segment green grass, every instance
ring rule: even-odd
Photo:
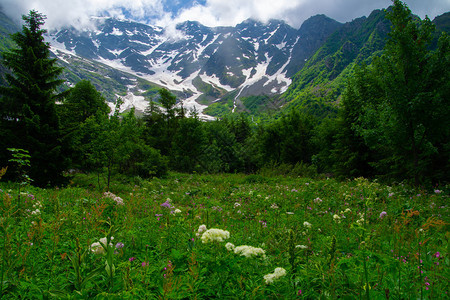
[[[340,182],[333,179],[318,179],[279,177],[269,177],[262,175],[192,175],[171,173],[167,178],[148,181],[137,178],[115,178],[110,191],[123,200],[123,206],[100,192],[95,175],[76,175],[69,187],[58,189],[38,189],[30,186],[22,187],[21,207],[17,207],[18,199],[18,185],[0,182],[0,258],[1,294],[5,299],[27,298],[116,299],[128,298],[147,299],[319,299],[340,298],[349,299],[400,299],[446,299],[449,291],[448,226],[448,187],[440,187],[435,190],[419,190],[403,185],[386,186],[360,178],[352,181]],[[200,224],[230,232],[229,238],[221,242],[202,243],[201,234],[197,235]],[[228,250],[225,246],[228,242],[236,246],[246,245],[263,249],[266,256],[245,257]],[[263,277],[279,267],[285,269],[287,274],[267,285]],[[107,236],[105,248],[96,248],[101,254],[94,253],[90,245]],[[101,176],[100,189],[105,185]]]

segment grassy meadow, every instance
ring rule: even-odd
[[[59,189],[43,189],[0,182],[0,294],[3,299],[265,299],[447,299],[449,289],[449,186],[441,186],[428,190],[418,189],[402,184],[387,186],[361,178],[343,182],[332,179],[269,177],[257,175],[195,175],[172,173],[164,179],[145,180],[117,178],[113,181],[109,193],[100,192],[96,175],[76,175],[70,186]],[[105,185],[101,177],[100,190]]]

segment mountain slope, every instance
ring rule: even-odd
[[[369,62],[374,55],[378,55],[383,48],[389,31],[389,22],[385,18],[385,12],[380,10],[375,10],[367,17],[359,18],[345,24],[332,34],[320,48],[297,74],[293,77],[293,81],[286,93],[280,98],[281,103],[286,103],[288,107],[300,107],[318,115],[325,115],[334,111],[333,106],[336,102],[344,87],[348,76],[351,76],[354,65],[363,62]]]
[[[234,95],[233,102],[234,108],[245,109],[239,106],[239,99],[247,96],[262,95],[274,96],[286,91],[291,82],[290,76],[301,66],[340,24],[324,16],[317,16],[310,19],[300,30],[296,30],[282,21],[272,20],[265,24],[252,20],[247,20],[234,27],[223,27],[209,28],[197,22],[185,22],[177,25],[177,34],[169,33],[165,29],[129,21],[106,18],[95,18],[95,27],[81,32],[71,28],[50,33],[48,40],[55,51],[68,52],[81,57],[99,62],[155,83],[178,93],[180,100],[184,103],[197,104],[198,111],[213,103],[220,103],[221,99]],[[304,28],[312,28],[310,32]]]
[[[390,30],[390,22],[385,18],[386,10],[375,10],[367,17],[359,18],[345,24],[332,34],[320,48],[294,77],[288,90],[277,100],[279,106],[284,105],[285,109],[294,107],[303,109],[322,117],[335,112],[339,98],[345,87],[348,77],[352,76],[354,66],[363,63],[370,64],[373,57],[381,54]],[[446,13],[433,19],[436,26],[435,39],[430,47],[436,47],[438,37],[442,31],[450,32],[450,13]]]

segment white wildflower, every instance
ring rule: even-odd
[[[335,214],[334,213],[333,218],[336,223],[340,223],[340,221],[341,217],[339,215]]]
[[[225,246],[228,251],[233,251],[235,249],[235,245],[231,244],[233,243],[228,242]]]
[[[103,247],[107,247],[107,239],[106,237],[99,239],[99,242],[95,242],[91,244],[90,249],[93,253],[98,254],[104,254],[105,252],[105,248]],[[111,242],[114,238],[115,237],[111,237],[111,240],[109,246],[112,247],[113,245]]]
[[[272,209],[278,209],[279,208],[277,204],[275,203],[274,202],[271,206]]]
[[[279,267],[274,270],[274,273],[271,273],[264,276],[265,282],[266,284],[270,284],[281,277],[285,276],[287,273],[285,269]]]
[[[206,243],[213,242],[218,241],[216,242],[221,242],[224,240],[229,238],[231,236],[230,235],[229,231],[213,228],[204,232],[201,237],[202,243]]]
[[[303,223],[304,228],[305,227],[310,228],[312,227],[312,224],[306,221]]]
[[[295,248],[306,249],[308,249],[308,246],[302,245],[296,245]]]
[[[256,256],[263,256],[261,257],[265,258],[265,252],[262,248],[258,248],[250,246],[244,245],[242,245],[234,248],[234,252],[235,254],[239,254],[248,258]]]

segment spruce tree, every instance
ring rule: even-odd
[[[46,17],[33,9],[28,15],[22,17],[25,23],[21,31],[10,36],[18,47],[3,54],[3,65],[10,69],[11,73],[6,75],[7,86],[0,87],[0,104],[1,110],[0,121],[1,165],[5,164],[8,158],[5,148],[18,148],[28,150],[31,156],[31,164],[30,175],[35,185],[42,186],[58,184],[62,178],[62,171],[65,166],[61,153],[60,130],[60,124],[57,112],[56,101],[63,95],[57,92],[57,87],[64,81],[57,78],[63,70],[56,65],[56,59],[50,58],[49,44],[44,42],[45,29],[41,29]]]

